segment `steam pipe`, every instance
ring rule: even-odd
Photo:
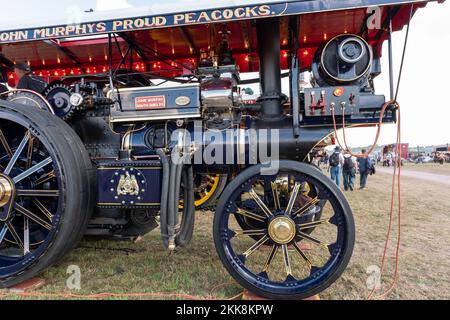
[[[176,245],[179,247],[185,247],[191,242],[193,235],[194,231],[195,217],[195,208],[194,185],[194,181],[193,166],[186,166],[183,170],[183,175],[182,179],[183,183],[183,192],[184,196],[183,205],[183,217],[181,223],[181,227],[179,232],[176,238]]]
[[[161,199],[160,214],[160,222],[161,234],[164,246],[168,249],[169,243],[169,238],[167,226],[168,204],[169,185],[170,171],[170,162],[163,149],[158,149],[156,151],[161,160],[163,171],[162,169],[163,174],[162,189]]]
[[[172,159],[170,173],[168,197],[167,223],[168,237],[169,244],[167,248],[171,251],[175,250],[176,246],[176,230],[175,232],[176,224],[176,216],[178,212],[179,200],[179,194],[182,174],[183,164],[181,163],[177,163],[176,159]]]
[[[282,94],[281,80],[280,43],[280,22],[278,18],[272,19],[262,19],[257,22],[257,34],[259,50],[260,72],[260,79],[262,94],[258,101],[262,103],[262,117],[267,120],[274,119],[279,119],[283,117],[282,103],[281,103],[284,98]]]

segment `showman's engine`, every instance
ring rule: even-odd
[[[157,227],[159,222],[164,245],[170,249],[188,244],[192,238],[195,216],[193,190],[194,172],[198,175],[209,174],[212,169],[215,174],[232,175],[248,166],[266,161],[259,152],[261,145],[270,148],[276,140],[280,160],[307,161],[308,155],[322,139],[330,135],[333,116],[348,123],[362,124],[377,122],[385,97],[374,94],[373,79],[380,73],[379,60],[374,58],[371,46],[361,37],[348,34],[338,35],[318,48],[311,65],[312,87],[295,93],[300,84],[292,84],[292,96],[288,97],[282,93],[280,70],[280,48],[266,41],[266,36],[279,43],[279,24],[265,21],[257,24],[259,46],[261,95],[252,106],[243,102],[239,86],[241,82],[239,68],[228,45],[229,31],[221,31],[221,42],[215,51],[202,52],[198,67],[190,78],[175,78],[167,84],[154,83],[139,74],[129,74],[123,70],[117,70],[118,76],[112,82],[107,75],[100,77],[70,77],[51,84],[44,94],[57,116],[68,122],[81,138],[96,168],[98,191],[95,213],[89,224],[87,235],[121,238],[134,238],[144,235]],[[214,160],[197,163],[190,167],[169,161],[168,157],[194,157],[207,148],[214,149]],[[289,194],[289,176],[280,176],[275,182],[282,191]],[[320,207],[316,207],[303,217],[306,224],[320,218]],[[387,109],[385,121],[395,121],[395,109]],[[246,228],[261,228],[244,219],[239,223]],[[287,110],[288,101],[299,107]],[[301,184],[301,190],[306,194],[309,185]],[[183,218],[179,221],[178,214],[181,209]],[[189,139],[179,129],[190,134]],[[161,186],[155,186],[155,181],[161,181]]]
[[[10,67],[22,59],[28,60],[34,72],[29,81],[43,83],[39,77],[52,82],[42,94],[27,90],[5,91],[0,97],[0,288],[14,286],[33,277],[59,260],[85,236],[135,240],[158,228],[164,248],[170,251],[187,247],[193,238],[195,218],[199,208],[214,214],[213,235],[217,255],[230,276],[252,293],[270,299],[305,299],[318,294],[330,286],[343,274],[352,256],[356,234],[352,210],[343,192],[314,164],[342,127],[380,127],[384,123],[398,123],[399,105],[396,101],[392,62],[392,33],[401,30],[427,1],[303,1],[298,0],[170,14],[159,17],[160,25],[146,25],[146,18],[132,18],[85,24],[84,34],[57,36],[71,26],[0,32],[0,74],[4,65]],[[391,102],[375,92],[374,80],[381,72],[381,54],[386,38],[389,42]],[[258,96],[247,99],[255,85],[259,85]],[[370,22],[377,18],[381,19],[379,28]],[[310,73],[311,85],[302,82]],[[30,69],[20,63],[15,68]]]
[[[281,158],[303,160],[319,138],[327,135],[327,130],[312,130],[302,129],[301,144],[297,143],[299,138],[292,134],[292,118],[298,117],[307,126],[330,125],[333,109],[338,117],[344,115],[347,121],[362,124],[371,122],[379,116],[378,112],[385,101],[385,96],[375,95],[372,81],[380,72],[380,59],[374,59],[371,46],[362,37],[346,34],[337,36],[323,44],[316,52],[311,68],[313,86],[298,95],[300,105],[297,114],[288,114],[282,106],[289,100],[281,91],[279,49],[264,41],[264,36],[279,37],[278,25],[272,29],[261,24],[258,28],[258,36],[262,39],[260,48],[261,78],[261,96],[251,108],[243,103],[239,87],[240,80],[239,69],[228,46],[228,31],[221,31],[222,42],[218,46],[217,51],[201,52],[199,65],[194,74],[198,81],[174,81],[169,85],[155,85],[138,74],[129,75],[123,70],[119,70],[120,77],[112,89],[107,77],[95,77],[85,78],[69,77],[63,82],[53,83],[47,90],[45,95],[59,117],[72,122],[94,158],[111,158],[122,151],[122,156],[142,158],[150,150],[166,147],[171,140],[171,133],[178,128],[192,129],[199,126],[205,131],[200,145],[207,146],[214,142],[209,133],[230,129],[234,130],[235,159],[243,163],[249,163],[253,145],[270,138],[259,134],[265,130],[277,129],[280,136]],[[395,110],[387,109],[386,120],[395,118]],[[239,128],[254,129],[252,134],[242,132]]]

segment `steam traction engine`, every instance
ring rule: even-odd
[[[388,104],[385,114],[379,114],[387,99],[374,93],[373,79],[380,73],[381,45],[391,31],[400,29],[421,3],[397,5],[395,1],[375,1],[382,25],[374,30],[367,28],[372,11],[351,6],[350,1],[330,2],[332,13],[319,10],[313,5],[323,1],[286,1],[271,5],[198,12],[189,16],[217,17],[219,24],[212,21],[170,28],[172,16],[166,16],[166,28],[143,31],[109,30],[110,24],[117,27],[121,23],[105,22],[109,35],[99,39],[80,38],[78,46],[87,40],[99,57],[89,57],[80,75],[67,75],[52,82],[43,94],[22,91],[8,92],[0,102],[0,279],[1,287],[8,287],[30,278],[56,262],[72,249],[85,234],[130,237],[146,234],[159,226],[165,247],[170,250],[188,246],[194,231],[196,199],[194,191],[204,176],[231,177],[215,210],[214,237],[218,254],[226,269],[243,286],[260,295],[271,298],[305,298],[323,291],[341,276],[350,260],[355,240],[355,228],[350,206],[340,190],[322,173],[308,162],[308,154],[333,132],[333,122],[368,125],[397,121],[395,104]],[[1,60],[6,65],[13,59],[38,59],[23,55],[36,44],[54,48],[76,66],[85,63],[74,52],[84,53],[77,45],[51,39],[16,40],[6,31]],[[176,39],[170,51],[164,54],[150,47],[149,41],[165,43],[160,36],[176,30],[190,47],[184,59],[175,55]],[[245,104],[242,98],[242,87],[253,81],[239,79],[242,71],[260,71],[261,95],[255,104]],[[106,50],[109,65],[105,73],[94,74],[86,69],[93,59],[102,59]],[[312,88],[300,88],[300,72],[312,71]],[[289,69],[290,97],[282,92],[282,69]],[[179,68],[175,71],[157,70],[160,65],[156,60]],[[145,70],[137,72],[132,59],[140,59]],[[119,48],[127,46],[116,61],[115,45]],[[305,243],[310,244],[312,250],[305,251]],[[367,8],[371,1],[362,1]]]

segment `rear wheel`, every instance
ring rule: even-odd
[[[195,190],[195,207],[198,209],[205,209],[211,207],[220,196],[225,188],[228,181],[228,175],[210,175],[198,174],[194,176]]]
[[[225,190],[218,204],[214,224],[214,236],[216,248],[221,261],[232,276],[244,287],[261,296],[272,299],[301,299],[310,297],[326,289],[342,275],[352,255],[355,238],[355,228],[351,210],[343,194],[325,175],[308,165],[291,161],[280,161],[278,174],[269,176],[261,174],[262,166],[258,165],[248,169],[235,178]],[[243,217],[252,223],[245,224],[244,228],[237,217]],[[314,197],[310,196],[309,190],[314,190]]]
[[[53,111],[50,105],[43,96],[29,90],[16,90],[7,97],[7,100],[13,103],[17,104],[26,105],[31,108],[36,108],[48,111],[48,112],[53,113]]]
[[[47,112],[26,106],[2,102],[0,108],[0,287],[9,287],[27,280],[57,261],[75,246],[85,231],[86,223],[91,214],[93,206],[92,187],[93,170],[81,141],[73,133],[70,127],[61,120]]]

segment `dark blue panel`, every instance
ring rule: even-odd
[[[152,207],[160,205],[161,193],[162,168],[159,166],[159,162],[143,162],[112,162],[99,165],[98,170],[98,206],[107,207]]]

